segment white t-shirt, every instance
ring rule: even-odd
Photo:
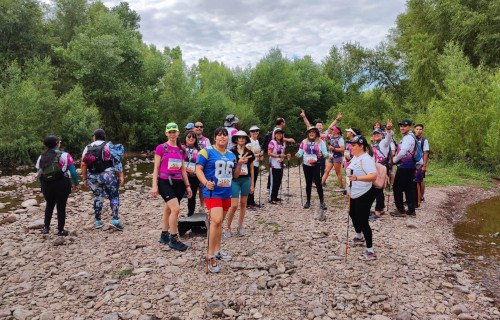
[[[259,167],[260,162],[259,160],[260,156],[259,155],[261,151],[261,147],[259,142],[258,140],[254,140],[250,138],[250,140],[251,142],[246,145],[247,148],[251,150],[254,154],[255,156],[255,160],[253,161],[254,167]]]
[[[354,156],[351,160],[347,169],[347,175],[351,175],[350,169],[353,169],[352,175],[359,177],[360,176],[364,176],[371,173],[376,173],[376,167],[374,158],[365,152],[360,156]],[[372,182],[356,181],[352,181],[352,187],[350,190],[351,198],[355,199],[360,197],[371,189],[372,185]]]

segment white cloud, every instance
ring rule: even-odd
[[[212,60],[218,60],[232,67],[250,64],[255,65],[271,48],[278,47],[289,57],[311,55],[315,61],[319,62],[327,55],[332,45],[340,45],[345,42],[359,42],[362,46],[374,47],[385,38],[390,28],[394,27],[396,16],[404,11],[406,0],[311,0],[307,1],[295,0],[213,0],[132,0],[128,3],[132,9],[141,15],[140,29],[144,41],[155,45],[160,48],[180,46],[185,60],[188,65],[196,62],[199,58],[206,57]],[[119,4],[119,0],[103,1],[109,7]]]

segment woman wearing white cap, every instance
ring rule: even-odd
[[[231,114],[227,116],[226,117],[224,123],[225,128],[228,132],[228,142],[227,149],[230,150],[236,145],[233,143],[232,136],[238,132],[237,127],[239,120],[235,115]]]
[[[240,213],[238,219],[237,235],[244,236],[245,234],[243,227],[244,218],[246,211],[247,201],[248,195],[254,193],[254,169],[253,162],[255,158],[254,154],[245,146],[251,141],[245,131],[240,130],[232,136],[232,141],[235,146],[231,150],[236,157],[237,162],[242,158],[247,158],[246,162],[242,164],[239,177],[232,180],[231,185],[232,191],[231,206],[228,212],[227,226],[223,233],[225,237],[232,237],[231,226],[234,216],[239,204],[240,204]]]
[[[260,128],[255,125],[249,129],[250,133],[250,143],[248,143],[246,147],[252,151],[255,156],[255,160],[253,161],[254,171],[254,186],[256,185],[257,177],[258,179],[259,171],[260,161],[263,160],[263,151],[260,145],[258,138],[260,132]],[[254,194],[249,194],[247,204],[250,207],[256,207],[257,205],[255,202]]]

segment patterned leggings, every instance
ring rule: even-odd
[[[106,170],[105,172],[99,173],[94,174],[89,172],[88,176],[88,180],[89,186],[93,192],[94,196],[94,212],[96,221],[101,219],[101,212],[103,207],[104,197],[108,198],[110,201],[110,206],[113,219],[118,219],[119,207],[119,193],[118,191],[119,187],[118,178],[112,170]]]

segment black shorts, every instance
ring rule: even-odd
[[[166,203],[167,202],[175,198],[180,202],[183,197],[185,192],[186,192],[186,188],[182,180],[172,180],[172,186],[168,179],[158,179],[158,185],[159,193]]]

